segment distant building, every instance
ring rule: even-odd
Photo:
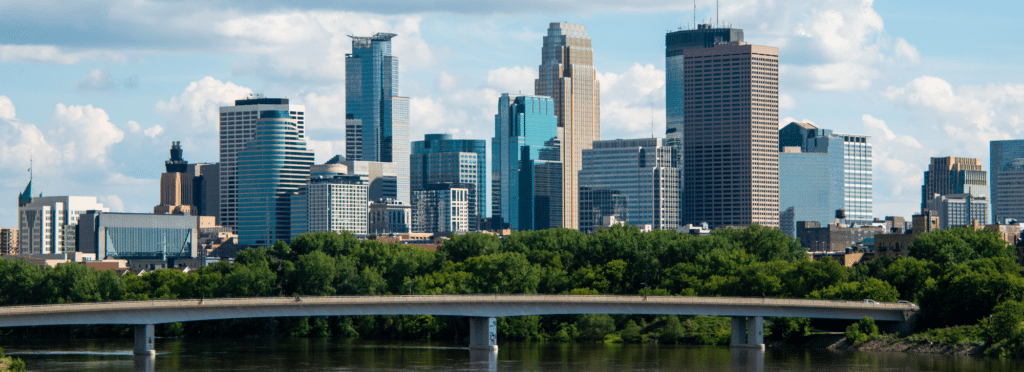
[[[412,154],[410,159],[411,169],[410,175],[412,191],[424,190],[429,183],[452,183],[475,184],[477,188],[475,195],[481,200],[473,200],[470,221],[470,230],[475,231],[481,229],[481,219],[485,215],[487,190],[486,177],[486,140],[454,140],[450,134],[427,134],[423,141],[413,141],[412,146]]]
[[[350,160],[340,156],[335,156],[324,164],[311,166],[311,175],[315,176],[320,175],[326,176],[339,175],[361,175],[367,177],[368,187],[368,200],[372,202],[388,199],[399,200],[398,178],[398,169],[395,163],[385,162]]]
[[[162,174],[160,180],[160,204],[154,207],[154,214],[170,214],[193,215],[196,211],[192,204],[193,184],[193,177],[187,173],[189,163],[182,158],[183,151],[180,146],[180,142],[174,141],[170,150],[171,158],[165,162],[166,172]]]
[[[932,209],[931,203],[935,201],[937,196],[956,194],[970,194],[975,197],[983,197],[987,199],[990,195],[988,184],[987,174],[984,170],[980,159],[974,158],[943,157],[938,158],[932,157],[928,170],[924,172],[924,183],[922,187],[922,196],[921,205],[922,211]],[[981,220],[983,224],[988,224],[988,214]]]
[[[874,238],[874,252],[876,258],[881,257],[897,258],[909,256],[909,248],[920,234],[932,231],[939,229],[939,217],[929,210],[921,214],[912,216],[912,228],[901,233],[877,234]]]
[[[796,221],[815,221],[824,226],[830,224],[837,209],[845,210],[845,223],[862,224],[871,223],[873,218],[872,201],[873,195],[872,148],[866,135],[835,134],[832,130],[818,128],[812,124],[793,122],[779,130],[779,181],[780,229],[791,236],[796,236]]]
[[[990,141],[990,193],[993,222],[1004,223],[1008,220],[1024,221],[1024,140],[1012,140]]]
[[[393,199],[384,200],[370,203],[368,220],[369,230],[369,234],[407,234],[412,232],[412,206]]]
[[[304,123],[304,106],[291,104],[287,98],[266,98],[260,95],[252,95],[240,100],[236,100],[234,106],[220,106],[219,128],[220,148],[219,175],[219,224],[225,227],[229,227],[238,231],[239,203],[239,191],[238,170],[239,154],[245,147],[248,142],[254,138],[257,128],[257,122],[260,118],[260,113],[266,111],[286,111],[295,122],[297,135],[299,139],[305,140]]]
[[[89,210],[110,211],[97,201],[96,197],[78,196],[64,196],[42,197],[31,197],[23,206],[18,208],[19,232],[19,249],[21,255],[53,255],[74,252],[77,244],[76,234],[80,216]]]
[[[412,213],[413,217],[413,233],[423,233],[464,232],[469,231],[469,202],[471,193],[475,193],[476,187],[472,184],[429,184],[426,189],[417,191],[413,194],[414,206]]]
[[[332,232],[340,232],[347,231],[359,236],[364,236],[368,234],[368,181],[366,175],[336,175],[332,176],[312,176],[304,189],[306,208],[306,230],[294,233],[317,232],[327,231]]]
[[[818,221],[799,221],[796,225],[796,234],[801,246],[812,252],[843,252],[848,248],[852,247],[866,239],[872,238],[879,234],[886,233],[886,228],[882,226],[866,226],[831,224],[823,226]]]
[[[605,218],[612,217],[618,221],[629,221],[628,202],[626,195],[619,190],[597,189],[586,187],[582,187],[579,193],[580,201],[580,230],[584,232],[594,232],[599,227],[603,226]]]
[[[312,151],[306,149],[306,140],[300,135],[298,122],[286,111],[262,111],[257,121],[252,138],[237,155],[237,226],[239,245],[271,245],[278,241],[288,241],[291,237],[291,199],[294,193],[306,184],[314,156]]]
[[[492,139],[491,194],[492,228],[499,229],[508,225],[514,230],[543,229],[562,226],[562,175],[564,174],[560,160],[558,119],[555,115],[555,103],[551,98],[538,96],[512,96],[504,94],[499,98],[498,112],[495,116],[495,135]]]
[[[196,215],[203,216],[214,216],[218,222],[220,217],[219,208],[219,164],[198,163],[188,164],[187,172],[192,178],[192,204]]]
[[[680,226],[679,215],[680,205],[678,187],[678,170],[672,166],[672,148],[665,145],[663,138],[641,138],[595,141],[592,148],[583,151],[583,167],[579,174],[579,184],[583,187],[599,190],[616,190],[626,197],[628,215],[618,217],[632,225],[651,225],[653,229],[672,230]],[[581,205],[581,226],[583,214]]]
[[[127,260],[129,268],[136,269],[141,268],[150,269],[169,268],[181,266],[200,267],[205,264],[195,260],[200,256],[198,243],[199,229],[199,217],[187,215],[144,214],[134,213],[110,213],[103,211],[91,210],[82,214],[78,230],[79,238],[76,249],[83,254],[95,254],[97,260]]]
[[[375,33],[372,37],[352,36],[352,52],[345,55],[346,89],[346,134],[353,134],[346,137],[346,159],[354,161],[366,161],[392,163],[397,174],[397,199],[405,203],[410,203],[410,182],[409,99],[399,95],[399,59],[392,55],[391,39],[398,35],[391,33]]]
[[[939,219],[939,229],[945,229],[954,226],[964,226],[976,224],[983,225],[987,224],[989,214],[988,205],[988,199],[984,196],[975,196],[966,192],[965,194],[953,194],[939,195],[929,202],[929,210],[935,212]]]
[[[19,241],[19,230],[16,228],[0,228],[0,255],[20,255],[18,247]]]

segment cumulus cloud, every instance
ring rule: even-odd
[[[66,161],[72,163],[81,161],[95,162],[101,165],[107,161],[106,155],[110,146],[121,141],[124,137],[124,132],[109,121],[109,115],[102,109],[96,108],[91,105],[81,106],[68,106],[58,103],[51,116],[51,128],[56,128],[54,133],[56,137],[62,140],[59,150]]]
[[[947,81],[938,77],[922,76],[901,87],[889,87],[882,95],[904,108],[914,113],[917,125],[932,128],[920,128],[940,131],[946,135],[946,139],[943,143],[945,149],[967,152],[964,156],[983,157],[987,155],[988,141],[1018,138],[1024,134],[1024,84],[992,84],[984,86],[964,86],[956,89]]]
[[[933,149],[926,148],[913,136],[896,133],[882,120],[864,113],[862,120],[867,133],[872,136],[873,155],[875,210],[876,215],[889,215],[904,216],[907,211],[915,211],[920,209],[920,188],[923,183],[923,173],[930,161],[930,157],[937,155]]]
[[[601,117],[602,135],[603,139],[648,137],[653,132],[655,136],[662,136],[665,132],[665,72],[656,68],[651,64],[644,65],[635,64],[622,74],[611,72],[599,73],[598,79],[601,84]]]
[[[15,117],[16,113],[15,107],[9,97],[0,95],[0,119],[12,119]]]

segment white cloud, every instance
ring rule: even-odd
[[[112,212],[125,212],[125,206],[123,200],[117,195],[104,195],[99,197],[98,195],[97,200],[106,207]]]
[[[57,129],[52,133],[61,143],[59,148],[66,162],[74,163],[79,162],[93,162],[97,164],[104,164],[108,160],[106,156],[110,146],[121,141],[124,137],[124,132],[109,121],[109,117],[104,110],[90,105],[82,106],[68,106],[58,103],[54,111],[51,115],[51,127]]]
[[[15,106],[9,97],[0,95],[0,119],[11,119],[15,118],[16,114]]]
[[[124,55],[118,52],[99,50],[94,50],[79,52],[68,52],[58,47],[50,45],[11,45],[0,45],[0,62],[21,63],[35,63],[65,65],[75,64],[86,59],[103,59],[117,61],[122,61],[125,59]]]
[[[882,95],[914,113],[916,124],[924,127],[918,129],[939,131],[947,136],[938,147],[948,151],[967,152],[964,154],[950,154],[960,156],[986,157],[989,141],[1007,139],[1024,135],[1024,84],[992,84],[984,86],[964,86],[956,89],[944,79],[928,76],[922,76],[901,87],[889,87]]]
[[[598,79],[601,84],[601,118],[602,136],[605,139],[649,137],[653,131],[655,136],[663,136],[665,129],[665,114],[664,97],[665,73],[651,65],[634,64],[626,72],[619,74],[611,72],[599,73]]]
[[[80,90],[93,91],[105,91],[114,89],[115,84],[108,71],[102,68],[95,68],[82,76],[77,84],[77,88]]]
[[[484,85],[503,93],[516,94],[520,92],[527,92],[524,94],[531,94],[534,90],[534,82],[537,78],[538,73],[537,68],[533,68],[525,66],[517,66],[513,67],[502,67],[489,71]]]
[[[862,120],[867,133],[872,136],[873,155],[875,210],[875,215],[886,215],[905,216],[908,211],[920,210],[920,188],[923,182],[923,173],[935,151],[925,147],[913,136],[894,133],[883,120],[864,113]]]

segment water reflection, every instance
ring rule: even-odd
[[[765,369],[765,350],[758,348],[731,348],[730,352],[731,356],[731,363],[732,371],[739,372],[763,372]]]
[[[154,372],[155,370],[156,355],[134,355],[134,372]]]
[[[469,352],[471,367],[479,371],[497,371],[498,350],[484,350],[470,349]]]

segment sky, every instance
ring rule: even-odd
[[[158,181],[172,141],[181,141],[188,162],[218,162],[217,109],[253,92],[306,105],[307,138],[318,163],[344,152],[344,55],[352,50],[349,35],[367,36],[377,32],[394,32],[393,53],[400,59],[400,93],[411,98],[411,139],[420,141],[426,133],[451,133],[457,138],[490,139],[500,93],[533,93],[543,36],[550,22],[583,23],[591,37],[601,90],[602,139],[665,136],[664,33],[707,22],[744,29],[746,42],[780,47],[780,126],[797,119],[842,133],[869,135],[874,148],[874,216],[909,216],[918,211],[923,172],[932,156],[977,157],[988,171],[988,143],[992,140],[1024,138],[1024,81],[1019,19],[1024,2],[875,2],[868,0],[737,0],[716,2],[701,0],[694,2],[521,0],[516,2],[433,0],[324,1],[304,0],[287,2],[218,0],[209,1],[97,0],[74,1],[0,0],[0,149],[0,195],[7,195],[9,208],[0,208],[0,226],[17,226],[15,200],[28,181],[30,157],[34,166],[34,189],[46,195],[93,195],[113,211],[149,213],[159,200]]]

